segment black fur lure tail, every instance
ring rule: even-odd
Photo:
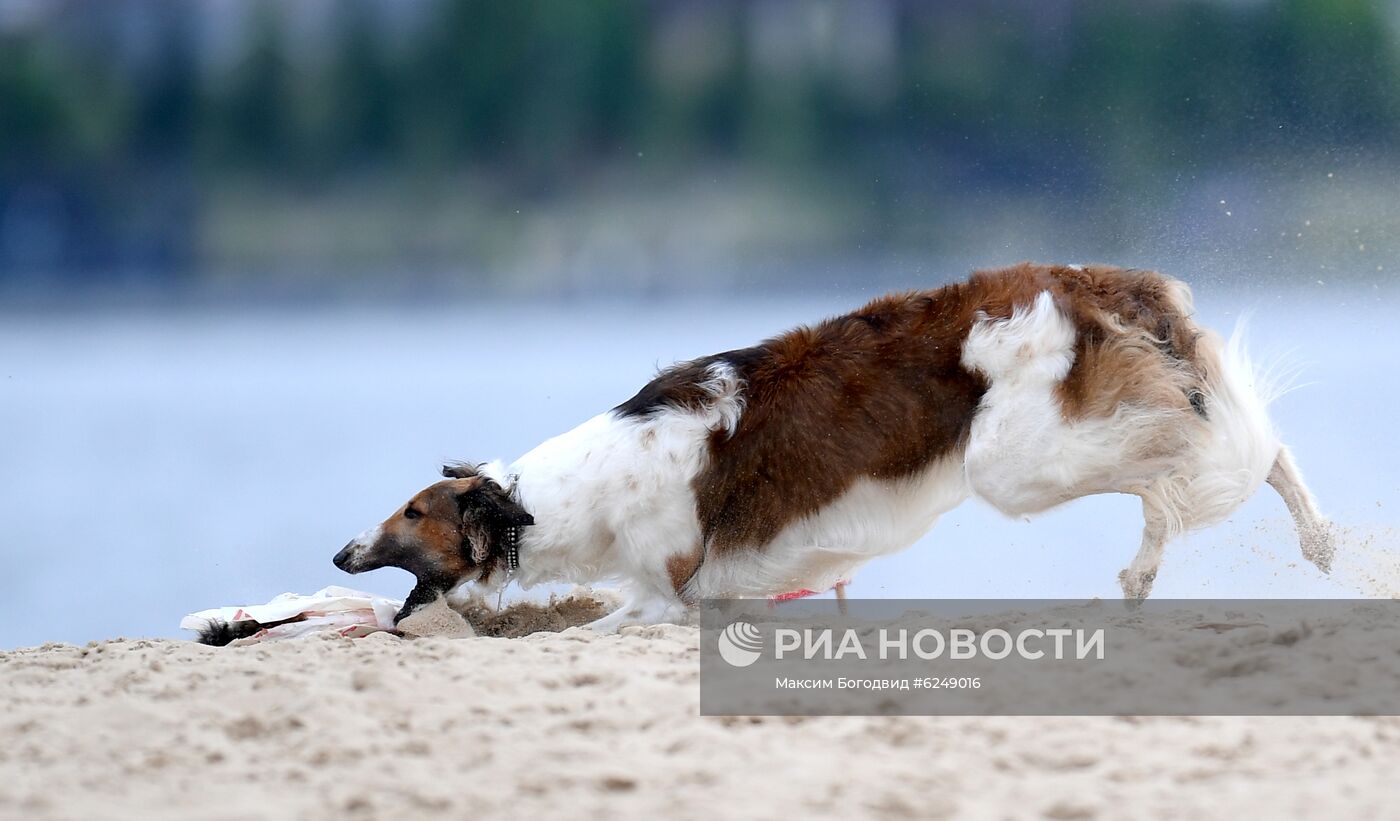
[[[249,620],[230,623],[222,619],[211,619],[198,632],[197,643],[213,646],[224,646],[233,641],[251,636],[262,630],[264,626],[258,622]]]

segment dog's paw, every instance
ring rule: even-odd
[[[1125,602],[1129,609],[1136,609],[1150,594],[1156,575],[1156,571],[1142,572],[1133,570],[1131,568],[1120,571],[1118,578]]]
[[[1303,557],[1324,573],[1330,574],[1332,563],[1336,548],[1336,539],[1335,526],[1328,522],[1324,521],[1315,525],[1300,528],[1300,546]]]

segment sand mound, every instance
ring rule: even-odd
[[[405,637],[416,638],[435,636],[450,638],[469,638],[478,635],[472,625],[460,614],[449,607],[445,597],[440,597],[399,621],[397,628]]]
[[[475,600],[451,606],[443,596],[401,620],[396,628],[407,638],[441,637],[462,638],[481,636],[500,638],[520,638],[540,632],[559,632],[569,628],[585,625],[607,614],[617,603],[608,591],[597,592],[580,590],[563,597],[551,595],[546,603],[523,601],[510,604],[497,609]]]
[[[559,632],[569,628],[587,624],[606,615],[614,605],[594,595],[576,593],[563,598],[551,597],[547,603],[519,602],[495,610],[478,603],[468,603],[458,610],[478,635],[503,638],[519,638],[540,632]]]

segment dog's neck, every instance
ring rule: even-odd
[[[494,460],[479,466],[479,473],[495,482],[509,493],[514,501],[529,510],[529,504],[521,498],[520,485],[520,474],[512,472],[501,460]],[[502,555],[499,560],[505,571],[505,576],[507,580],[521,568],[521,554],[522,528],[518,526],[509,526],[504,531],[502,541]]]
[[[533,474],[517,465],[507,465],[499,460],[480,465],[479,472],[510,491],[515,501],[535,517],[535,524],[525,527],[508,530],[504,542],[504,554],[500,560],[497,572],[492,573],[487,586],[498,587],[516,581],[526,587],[541,583],[568,581],[580,582],[572,553],[559,547],[572,545],[573,539],[564,522],[551,515],[552,508],[533,497],[541,492],[540,483],[549,484],[550,477]]]
[[[688,432],[667,428],[663,431],[607,411],[558,436],[546,440],[508,465],[495,461],[478,467],[478,472],[506,487],[514,474],[516,501],[533,516],[534,523],[520,532],[519,567],[510,578],[523,588],[546,583],[589,584],[606,583],[636,577],[638,570],[633,540],[651,542],[683,538],[684,533],[654,530],[643,535],[629,527],[638,495],[651,481],[676,482],[671,498],[657,500],[677,506],[676,527],[685,526],[680,480],[689,460],[699,458],[685,441]],[[686,423],[697,440],[707,436],[704,419]],[[663,544],[647,544],[650,549],[663,550]],[[505,572],[493,574],[504,582]]]

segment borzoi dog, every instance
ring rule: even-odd
[[[509,465],[448,466],[439,480],[339,552],[334,564],[352,574],[388,565],[407,569],[419,579],[403,613],[471,580],[480,591],[518,583],[622,581],[632,597],[626,605],[593,625],[599,629],[672,618],[700,599],[768,596],[800,588],[823,590],[868,561],[906,548],[929,530],[940,515],[974,494],[1008,515],[1033,514],[1085,495],[1115,492],[1140,496],[1145,522],[1138,553],[1118,576],[1124,597],[1139,601],[1150,593],[1166,543],[1180,532],[1219,523],[1267,481],[1281,495],[1297,525],[1304,557],[1326,572],[1333,550],[1327,523],[1266,414],[1266,401],[1237,339],[1228,342],[1194,322],[1188,286],[1155,272],[1110,267],[1023,265],[975,273],[967,282],[878,298],[858,310],[743,348],[671,366],[624,403],[540,445]]]

